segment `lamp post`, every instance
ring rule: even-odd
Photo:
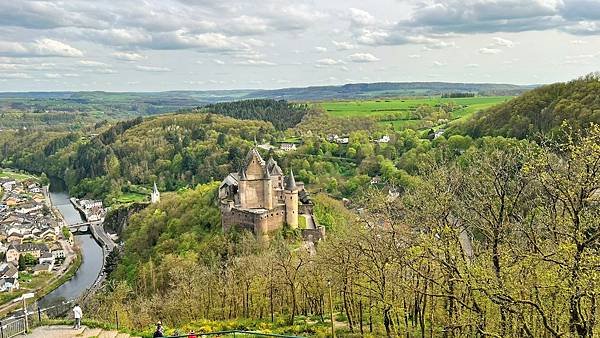
[[[327,282],[328,287],[329,291],[329,303],[330,307],[331,325],[331,336],[334,338],[336,337],[335,333],[334,320],[333,308],[332,295],[332,284],[330,279],[328,279]]]

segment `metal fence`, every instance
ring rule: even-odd
[[[241,337],[245,338],[250,337],[271,337],[294,338],[303,338],[298,336],[284,335],[264,333],[254,332],[250,331],[236,330],[232,330],[228,331],[221,331],[206,333],[192,333],[184,335],[169,336],[165,338],[193,338],[191,337],[202,338],[215,336],[222,337]]]
[[[0,338],[10,338],[26,332],[26,324],[24,318],[20,318],[12,321],[6,322],[0,322]]]
[[[23,310],[17,310],[10,316],[0,320],[0,338],[10,338],[25,333],[27,329],[40,324],[44,318],[53,319],[64,317],[70,310],[73,305],[73,301],[65,301],[45,308],[35,307],[28,307],[26,314]]]

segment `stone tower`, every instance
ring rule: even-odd
[[[263,207],[268,210],[273,209],[273,185],[270,173],[269,172],[268,166],[265,166],[263,190],[264,205]]]
[[[296,229],[298,226],[298,191],[292,169],[290,170],[290,174],[288,177],[284,193],[285,198],[286,222],[292,229]]]
[[[248,179],[245,171],[244,168],[240,168],[239,176],[238,191],[239,199],[239,203],[240,207],[245,208],[247,204],[246,200],[247,184]]]
[[[160,192],[158,191],[156,183],[154,181],[153,190],[151,194],[151,203],[154,204],[160,202]]]

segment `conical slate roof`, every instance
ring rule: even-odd
[[[274,160],[271,156],[267,162],[267,167],[272,175],[281,176],[283,176],[283,172],[275,160]]]
[[[246,174],[245,167],[243,166],[241,167],[240,168],[240,169],[238,173],[238,175],[241,181],[242,180],[247,180],[247,176]]]
[[[158,191],[157,187],[156,182],[154,182],[153,187],[153,191],[155,194],[159,192]]]
[[[293,170],[290,170],[290,173],[287,178],[286,185],[286,189],[290,191],[294,191],[298,189],[297,188],[293,172]]]

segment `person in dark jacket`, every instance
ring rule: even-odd
[[[164,337],[164,330],[162,326],[162,322],[160,321],[157,323],[156,330],[153,335],[153,337]]]

